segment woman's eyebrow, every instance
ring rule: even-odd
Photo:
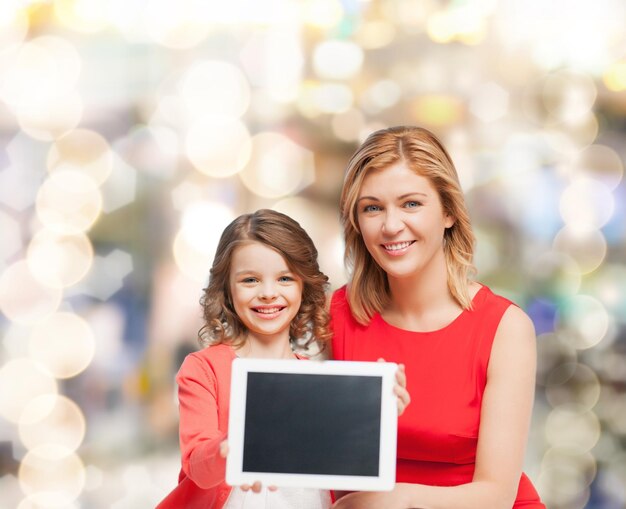
[[[406,193],[402,195],[398,196],[397,200],[398,199],[404,199],[413,196],[418,196],[427,197],[429,196],[425,193],[416,191],[414,192]],[[357,202],[359,202],[363,200],[380,201],[380,199],[374,196],[366,195],[368,196],[363,196],[358,198]]]

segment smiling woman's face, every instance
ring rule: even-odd
[[[357,214],[359,229],[366,247],[373,258],[389,276],[398,278],[409,277],[429,268],[434,260],[444,260],[443,241],[444,231],[454,223],[453,218],[444,212],[439,195],[429,180],[408,168],[405,163],[401,162],[387,168],[372,171],[365,176],[357,202]]]

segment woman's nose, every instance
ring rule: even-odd
[[[385,212],[384,222],[383,220],[382,229],[383,233],[389,235],[394,235],[400,232],[404,228],[404,224],[401,220],[397,213],[390,209]]]

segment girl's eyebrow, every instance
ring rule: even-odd
[[[429,196],[425,193],[419,192],[415,192],[405,193],[405,194],[398,196],[397,200],[398,199],[404,199],[413,196],[420,196],[427,197]],[[368,196],[363,196],[358,198],[357,202],[359,202],[363,200],[380,201],[380,199],[374,196]]]
[[[245,270],[238,271],[234,273],[235,276],[246,275],[253,275],[255,276],[259,274],[255,271],[251,269],[243,269]],[[288,274],[292,274],[292,270],[286,269],[279,272],[277,273],[280,275]]]

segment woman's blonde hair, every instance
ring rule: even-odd
[[[219,241],[210,274],[208,286],[203,289],[203,295],[200,302],[203,310],[204,325],[199,332],[199,341],[202,346],[223,343],[239,346],[245,342],[247,330],[235,311],[229,283],[232,257],[237,248],[251,242],[259,242],[277,251],[285,260],[287,265],[302,281],[303,285],[301,306],[290,326],[290,340],[298,346],[306,348],[316,339],[322,349],[331,337],[329,326],[329,316],[325,306],[328,277],[320,270],[317,259],[318,253],[311,239],[303,228],[294,220],[286,215],[270,209],[262,209],[252,213],[239,216],[225,228]]]
[[[348,285],[348,297],[353,315],[361,324],[368,324],[374,314],[382,311],[389,302],[390,296],[388,280],[385,272],[375,261],[366,248],[359,230],[357,214],[357,202],[364,178],[370,171],[384,169],[401,162],[413,171],[429,180],[438,193],[444,212],[454,218],[454,224],[444,231],[444,250],[446,262],[448,287],[454,299],[465,309],[472,308],[468,285],[470,275],[476,271],[472,263],[475,239],[456,170],[448,153],[436,136],[424,128],[405,126],[399,126],[380,130],[371,134],[357,150],[348,163],[340,200],[340,208],[345,240],[345,261],[350,273],[350,281]]]

